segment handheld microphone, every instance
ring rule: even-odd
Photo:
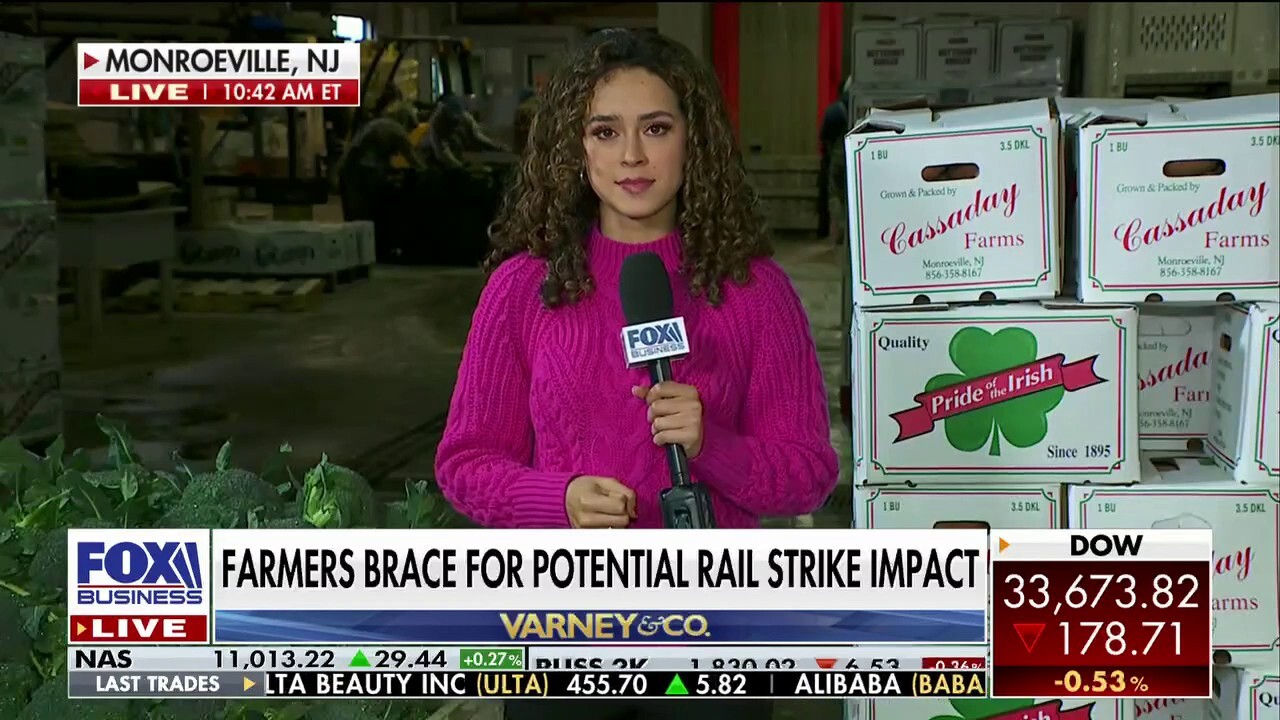
[[[620,295],[627,326],[622,329],[622,340],[628,366],[646,365],[652,384],[673,380],[671,358],[688,355],[689,347],[683,318],[675,317],[670,279],[661,259],[655,254],[646,252],[628,256],[623,264],[620,282]],[[660,495],[665,527],[677,529],[715,528],[710,498],[705,487],[690,481],[687,456],[681,444],[665,445],[672,486],[664,489]]]

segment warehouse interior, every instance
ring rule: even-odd
[[[114,464],[122,426],[137,465],[205,472],[225,461],[256,471],[282,461],[302,471],[326,458],[367,478],[381,499],[403,500],[409,486],[445,505],[432,485],[435,457],[473,311],[485,281],[486,232],[522,143],[522,115],[566,52],[597,29],[641,28],[675,37],[713,68],[725,95],[747,169],[773,232],[776,255],[804,302],[827,384],[833,445],[841,459],[841,481],[825,506],[811,515],[767,519],[772,528],[849,528],[853,504],[850,411],[850,255],[843,181],[824,148],[822,128],[833,104],[843,103],[844,132],[872,108],[958,108],[1046,98],[1215,98],[1278,92],[1280,3],[487,3],[0,3],[0,205],[54,203],[57,245],[23,261],[22,238],[0,229],[0,448],[0,474],[19,445],[38,455],[82,449],[86,465]],[[360,108],[77,108],[76,42],[359,42],[365,75]],[[456,167],[423,169],[389,149],[378,177],[345,177],[341,158],[358,146],[362,128],[375,119],[410,113],[409,131],[423,128],[446,96],[461,96],[484,135]],[[824,720],[848,717],[841,700],[778,702],[778,719]],[[413,717],[498,720],[492,704],[458,700]],[[55,292],[31,291],[52,265],[57,268]],[[949,63],[929,49],[935,40],[966,59]],[[38,94],[25,96],[14,75],[39,78]]]

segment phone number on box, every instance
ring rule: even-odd
[[[979,279],[983,270],[976,268],[947,268],[945,269],[926,270],[925,275],[926,279],[932,281]]]
[[[1169,267],[1160,269],[1160,278],[1166,278],[1219,277],[1222,272],[1222,266],[1185,266],[1183,267]]]

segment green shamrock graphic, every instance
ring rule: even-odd
[[[1031,447],[1044,439],[1048,429],[1047,414],[1059,404],[1066,391],[1059,384],[1050,388],[988,406],[978,408],[943,419],[946,439],[956,449],[965,452],[976,452],[990,441],[989,455],[1000,456],[1000,435],[1017,448]],[[992,334],[981,328],[968,327],[956,332],[949,346],[950,358],[960,373],[944,373],[931,378],[925,386],[926,391],[931,392],[1037,360],[1037,341],[1034,334],[1022,328],[1006,328]]]
[[[985,720],[1003,715],[1015,711],[1034,707],[1036,703],[1033,699],[950,699],[950,703],[957,715],[941,715],[933,717],[929,720]]]

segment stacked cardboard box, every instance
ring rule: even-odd
[[[956,110],[870,111],[846,137],[853,308],[854,527],[1122,528],[1207,527],[1215,529],[1214,644],[1225,664],[1216,672],[1221,693],[1212,701],[1131,701],[1094,704],[1090,718],[1252,718],[1280,673],[1280,586],[1277,569],[1280,495],[1280,217],[1273,202],[1280,179],[1280,95],[1178,104],[1146,101],[1038,100]],[[985,717],[917,703],[852,702],[850,715],[881,720],[921,720],[942,715]]]
[[[371,266],[376,262],[372,222],[354,221],[337,223],[265,221],[232,224],[212,229],[186,231],[179,234],[179,272],[202,274],[272,277],[304,276],[323,276],[354,268]]]
[[[1018,18],[996,21],[985,17],[951,17],[932,19],[855,21],[852,36],[852,110],[856,119],[862,110],[925,97],[933,105],[954,106],[1062,96],[1069,83],[1074,26],[1068,19]]]
[[[46,198],[44,136],[46,105],[43,44],[39,41],[0,33],[0,438],[11,436],[33,442],[54,438],[62,430],[61,379],[58,315],[58,251],[54,229],[55,210]]]

